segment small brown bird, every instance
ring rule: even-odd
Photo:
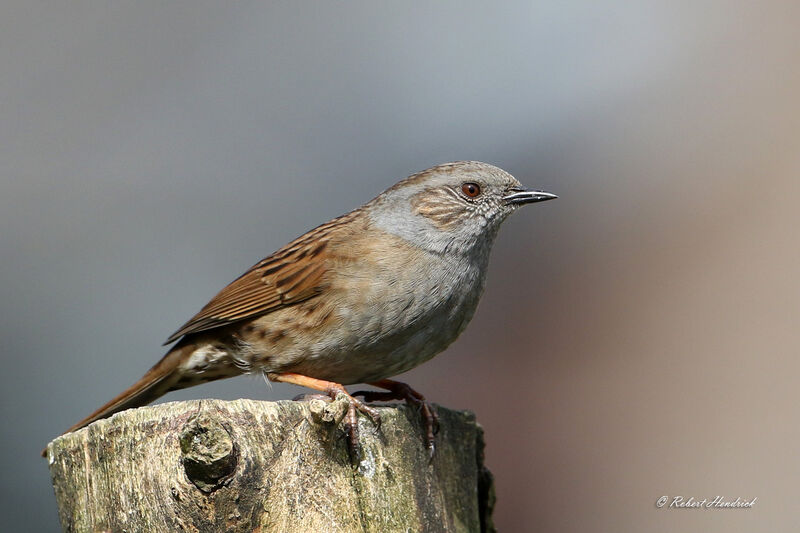
[[[551,193],[525,190],[515,178],[497,167],[479,162],[465,161],[439,165],[402,180],[360,208],[313,229],[261,261],[231,283],[165,342],[180,341],[134,385],[67,431],[73,431],[122,410],[147,404],[170,391],[246,373],[263,372],[270,380],[306,386],[334,397],[343,393],[350,403],[346,421],[352,444],[357,442],[356,409],[379,422],[377,411],[347,393],[343,385],[365,382],[388,391],[360,393],[367,400],[403,399],[420,406],[425,419],[427,446],[433,451],[436,415],[423,396],[404,384],[386,378],[406,371],[435,356],[455,340],[472,318],[484,286],[489,253],[501,222],[521,205],[557,198]]]

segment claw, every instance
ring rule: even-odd
[[[268,373],[267,377],[273,381],[289,383],[307,387],[323,392],[327,400],[334,400],[341,394],[347,399],[348,407],[344,419],[344,423],[349,439],[349,447],[351,458],[357,461],[360,454],[360,447],[358,435],[358,412],[366,414],[379,429],[381,422],[380,413],[374,408],[365,405],[363,401],[356,399],[347,392],[342,384],[318,379],[294,373]],[[321,395],[309,395],[305,398],[315,399]]]
[[[337,384],[333,384],[326,391],[330,398],[335,400],[340,395],[346,396],[349,404],[344,421],[349,440],[349,450],[352,459],[357,462],[361,454],[361,448],[358,433],[358,411],[370,417],[370,418],[379,430],[381,423],[381,419],[380,414],[377,409],[368,406],[358,399],[349,394],[342,385]]]
[[[421,408],[425,424],[427,446],[430,451],[430,457],[432,460],[435,450],[435,436],[439,430],[439,418],[433,405],[424,400],[421,400]]]
[[[344,420],[344,425],[348,435],[348,447],[352,461],[357,461],[361,454],[361,449],[359,437],[358,435],[357,414],[354,404],[351,402],[348,407]]]
[[[408,404],[416,406],[421,413],[424,422],[425,442],[431,461],[435,453],[435,436],[439,430],[439,418],[433,405],[426,400],[424,396],[404,383],[391,380],[384,380],[370,384],[388,390],[388,392],[376,391],[358,391],[352,396],[362,396],[366,402],[376,401],[405,400]]]

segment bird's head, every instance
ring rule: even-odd
[[[381,229],[402,237],[417,245],[438,252],[446,251],[468,253],[477,248],[490,248],[501,222],[521,206],[557,198],[553,193],[525,189],[515,177],[495,166],[477,161],[460,161],[436,166],[406,178],[387,190],[370,203],[370,215]]]

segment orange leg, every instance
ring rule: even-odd
[[[268,378],[273,381],[294,384],[323,392],[334,401],[340,393],[348,399],[349,405],[348,410],[345,416],[345,424],[348,430],[351,452],[355,453],[354,457],[358,457],[359,446],[357,428],[357,411],[367,414],[376,425],[380,428],[380,415],[377,410],[366,405],[360,400],[351,396],[341,384],[318,379],[295,373],[268,373]]]
[[[360,391],[353,394],[361,396],[368,402],[377,401],[404,400],[409,404],[417,406],[421,411],[425,425],[425,435],[427,448],[432,459],[435,449],[434,443],[435,439],[435,435],[438,431],[438,416],[432,404],[429,403],[423,395],[404,383],[388,379],[386,379],[368,384],[386,390],[390,392],[364,391]]]

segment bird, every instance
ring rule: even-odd
[[[367,403],[378,400],[400,399],[419,407],[425,423],[425,444],[432,455],[438,416],[425,397],[404,383],[389,379],[425,362],[447,348],[463,331],[475,313],[484,288],[490,252],[501,223],[521,206],[557,198],[556,194],[524,188],[510,173],[490,164],[474,161],[457,161],[434,166],[401,180],[359,208],[312,229],[260,261],[221,290],[202,309],[169,337],[164,345],[175,343],[144,376],[122,393],[67,430],[71,432],[126,409],[147,405],[168,392],[228,377],[261,372],[271,381],[290,383],[313,389],[332,399],[343,395],[348,405],[345,422],[352,448],[358,447],[357,418],[361,412],[380,425],[379,413]],[[344,385],[367,383],[387,392],[363,391],[349,395]]]

